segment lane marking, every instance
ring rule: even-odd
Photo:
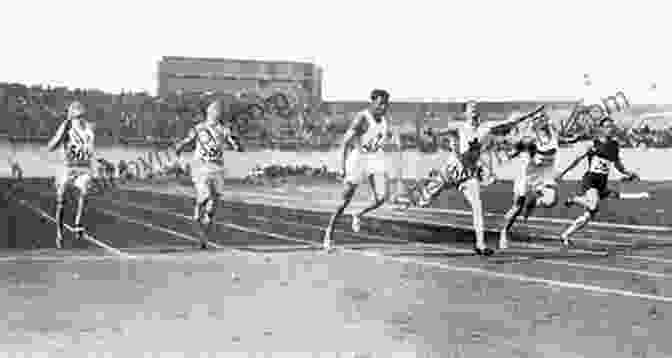
[[[462,252],[467,249],[452,248],[441,245],[434,245],[394,238],[386,238],[373,235],[347,232],[342,230],[334,230],[345,234],[374,240],[395,241],[413,244],[425,247],[446,250],[450,252]],[[512,242],[510,246],[521,248],[529,248],[551,250],[558,250],[560,247],[520,242]],[[273,202],[272,206],[299,210],[329,213],[328,210],[314,207],[308,208],[304,206],[298,206],[285,203],[281,204]],[[601,257],[609,256],[607,252],[590,250],[576,249],[572,249],[570,253],[584,254]],[[591,242],[620,247],[628,247],[619,242],[615,242],[596,239],[577,238],[576,241],[582,241]],[[665,262],[653,257],[633,256],[620,256],[631,259],[640,259],[653,262]],[[444,223],[439,224],[429,220],[430,222],[437,225],[453,227],[469,230],[469,226],[458,224],[454,224],[448,225]],[[321,229],[314,225],[290,222],[278,219],[279,221],[289,225],[306,226]],[[392,218],[386,215],[376,214],[376,215],[385,219],[398,221],[401,218]],[[260,205],[264,205],[266,202],[259,201],[255,202],[249,200],[243,203]],[[405,222],[411,222],[415,219],[405,218]],[[223,204],[227,207],[232,208],[235,206],[228,204]],[[256,215],[251,218],[261,218]],[[269,222],[268,218],[263,221]],[[419,222],[423,224],[422,218]],[[536,226],[543,229],[545,227]],[[451,250],[459,250],[457,251],[449,251]]]
[[[599,286],[579,283],[541,278],[522,274],[503,273],[476,267],[449,265],[445,263],[421,260],[405,257],[400,257],[388,256],[381,253],[365,250],[356,250],[340,247],[335,247],[337,251],[370,257],[377,257],[389,261],[404,263],[410,263],[424,266],[435,267],[447,271],[462,272],[521,282],[534,283],[542,284],[547,286],[565,288],[570,288],[602,294],[611,294],[625,297],[636,298],[659,302],[672,303],[672,297],[634,292],[625,290],[607,288]],[[285,236],[242,227],[240,227],[253,232],[272,237]],[[146,211],[163,211],[163,209],[153,209],[147,208]],[[177,217],[182,217],[183,215],[175,213],[170,214]],[[304,240],[290,238],[291,241],[306,241]],[[132,207],[135,205],[128,205]]]
[[[297,206],[290,203],[300,201],[300,198],[293,198],[289,196],[279,196],[270,194],[258,193],[236,192],[237,193],[228,192],[229,200],[234,199],[241,202],[249,204],[280,206],[300,210],[331,213],[333,210],[322,207],[310,206]],[[430,218],[412,218],[407,216],[403,216],[404,211],[400,211],[392,209],[388,206],[381,207],[389,212],[379,210],[368,214],[369,217],[387,220],[396,221],[403,220],[404,222],[441,227],[450,227],[468,231],[473,231],[473,226],[456,223],[439,222]],[[615,233],[607,232],[608,235],[630,239],[636,238],[645,239],[662,242],[668,242],[672,241],[670,238],[661,238],[655,235],[650,235],[639,233]],[[614,245],[613,241],[577,237],[574,241],[580,241],[591,242],[609,245]],[[531,229],[537,229],[552,230],[552,228],[524,223],[518,223],[519,226]],[[272,202],[256,200],[248,198],[242,198],[240,194],[258,198],[275,199],[284,200],[281,202]],[[544,222],[557,223],[563,220],[567,223],[571,223],[571,220],[563,219],[554,219],[538,218],[537,221]],[[338,201],[311,200],[312,204],[337,205]],[[343,215],[347,215],[357,209],[361,209],[363,204],[353,203]],[[179,197],[172,193],[166,190],[156,189],[151,189],[150,192]],[[471,213],[455,209],[454,213],[462,216],[471,216]],[[499,228],[492,228],[492,225],[486,225],[486,231],[498,232]],[[604,231],[588,229],[584,233],[604,233]],[[538,236],[550,239],[558,239],[548,234]],[[621,224],[602,223],[606,228]],[[182,194],[193,197],[192,193],[185,191],[181,191]],[[147,191],[127,190],[133,192],[147,193]],[[502,216],[498,214],[487,214],[486,216],[498,216]],[[440,209],[449,211],[445,213],[454,212],[447,209]],[[637,228],[646,228],[637,226]],[[620,243],[616,242],[616,246]]]
[[[604,228],[617,228],[644,231],[667,232],[672,233],[672,227],[668,226],[644,225],[637,225],[602,222],[597,221],[589,223],[589,226]],[[410,208],[409,211],[414,211],[434,213],[443,213],[466,216],[471,216],[471,212],[457,209],[429,208]],[[253,196],[266,196],[281,199],[286,199],[292,197],[289,195],[277,195],[268,193],[250,192],[239,191],[231,186],[229,192],[234,193]],[[530,216],[528,220],[533,221],[545,222],[563,224],[571,224],[573,220],[566,219]],[[314,202],[319,202],[332,205],[337,205],[341,203],[335,200],[325,199],[316,200],[310,199]],[[484,212],[484,217],[493,217],[504,218],[503,214]],[[392,205],[387,205],[383,208],[394,209]],[[352,203],[356,205],[364,205],[360,201],[356,202]]]
[[[24,254],[25,255],[9,256],[0,257],[0,263],[15,263],[16,261],[39,262],[53,262],[57,263],[64,262],[94,261],[117,260],[119,259],[118,255],[75,255],[57,256],[53,255],[47,256],[35,254],[34,255]]]
[[[244,232],[275,238],[280,240],[289,241],[306,244],[312,246],[319,246],[313,241],[294,238],[280,234],[264,232],[264,231],[254,229],[245,227],[231,223],[220,221],[213,221],[213,223],[233,229]],[[154,212],[158,212],[185,219],[186,220],[191,220],[191,217],[180,213],[176,213],[169,210],[156,208],[151,206],[147,206],[134,203],[126,202],[110,199],[97,199],[113,203],[120,206],[131,207],[138,209]],[[186,239],[186,237],[191,237],[191,236],[175,232],[175,234]],[[213,243],[218,248],[227,248],[227,247],[218,245]]]
[[[367,256],[376,257],[386,260],[399,262],[416,264],[420,266],[426,266],[438,268],[447,271],[462,272],[521,282],[530,283],[535,283],[553,287],[577,289],[584,291],[602,294],[610,294],[624,297],[635,298],[658,302],[672,303],[672,297],[634,292],[625,290],[600,287],[600,286],[564,281],[540,278],[521,274],[512,274],[493,271],[475,267],[466,267],[453,265],[437,262],[425,261],[411,258],[401,257],[391,257],[373,252],[362,251],[354,253]],[[340,249],[347,252],[351,250]]]
[[[119,250],[98,240],[91,235],[85,231],[83,237],[86,240],[94,245],[99,247],[119,257],[127,259],[132,256]],[[48,214],[43,210],[34,206],[23,199],[19,199],[18,203],[30,209],[38,215],[48,220],[54,224],[57,223],[56,219]],[[64,224],[64,226],[68,231],[73,232],[74,228],[67,224]]]
[[[412,223],[429,224],[444,227],[452,227],[465,230],[472,230],[471,227],[459,224],[454,224],[438,223],[432,220],[420,219],[415,219],[407,217],[403,218],[392,217],[375,213],[371,214],[372,216],[394,221],[403,221]],[[327,209],[315,207],[309,207],[294,205],[287,203],[274,203],[268,204],[267,202],[250,200],[243,200],[240,204],[267,205],[291,209],[326,213],[331,213]],[[638,260],[664,264],[672,264],[672,260],[668,259],[635,255],[622,255],[618,257],[634,260]],[[512,242],[510,246],[514,247],[555,250],[560,249],[557,247],[530,243],[516,242]],[[628,247],[623,243],[604,240],[583,238],[576,238],[575,241],[580,241],[596,243],[620,247]],[[570,252],[602,257],[607,256],[607,253],[593,250],[573,249]],[[410,243],[419,244],[425,247],[435,247],[438,249],[446,249],[446,246],[412,242]],[[181,197],[170,193],[159,193],[177,198]],[[534,227],[545,229],[543,226],[531,225]],[[352,234],[341,230],[335,230],[343,233]],[[550,238],[547,236],[543,236],[539,235],[538,237],[544,238]],[[369,236],[368,238],[376,240],[375,237]],[[364,234],[357,234],[361,237]],[[632,236],[637,236],[637,234],[632,234]],[[304,226],[309,224],[300,224]],[[184,194],[190,195],[188,192]],[[486,230],[489,229],[486,225]],[[491,228],[490,231],[495,231]],[[231,207],[231,205],[224,205]]]
[[[667,279],[672,278],[672,275],[661,273],[630,269],[618,267],[576,263],[558,259],[534,259],[535,262],[547,263],[557,265],[595,270],[635,274],[648,277]],[[423,251],[429,253],[439,253],[442,251],[458,253],[472,253],[472,250],[457,248],[446,250],[447,248],[442,245],[435,245],[394,238],[387,238],[377,235],[364,234],[347,232],[340,230],[334,230],[344,234],[372,240],[387,241],[394,241],[407,244],[439,250],[438,252],[430,251]],[[317,229],[322,229],[314,225],[288,221],[281,219],[272,219],[256,216],[249,216],[250,218],[268,223],[275,222],[280,222],[287,225],[292,225],[302,227],[309,227]],[[555,249],[545,245],[535,244],[533,248],[546,249]],[[511,246],[526,248],[531,246],[517,243]],[[594,254],[596,253],[586,250],[580,250],[584,253]],[[607,241],[601,240],[593,240],[591,241],[608,243]],[[533,257],[522,255],[529,259],[533,259]],[[600,252],[600,256],[607,256]],[[576,253],[579,250],[571,250]],[[390,252],[385,251],[388,255]],[[234,206],[227,206],[231,208]]]
[[[200,243],[199,239],[187,234],[185,234],[169,229],[154,225],[150,223],[144,221],[133,219],[110,210],[99,208],[97,210],[107,215],[129,223],[139,225],[157,231],[169,234],[171,235],[188,241]],[[226,247],[217,244],[212,242],[208,241],[208,246],[219,249],[226,249]]]
[[[547,263],[556,265],[560,265],[585,269],[592,270],[613,272],[624,273],[628,273],[648,277],[659,279],[672,279],[672,275],[667,274],[663,273],[639,270],[623,268],[621,267],[608,266],[588,264],[577,263],[561,260],[538,259],[540,260],[534,260],[537,262]]]

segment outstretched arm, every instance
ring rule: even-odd
[[[58,146],[62,144],[66,136],[67,131],[72,123],[68,120],[61,122],[55,134],[49,141],[47,147],[48,151],[54,151]]]
[[[192,144],[196,139],[197,135],[196,131],[193,127],[192,129],[190,129],[186,137],[175,144],[175,149],[177,156],[181,156],[180,155],[186,146]]]
[[[510,127],[518,124],[526,120],[533,118],[544,110],[545,110],[545,106],[541,105],[531,112],[519,117],[515,117],[505,120],[494,122],[487,127],[491,130],[490,131],[502,129],[506,127]]]
[[[621,158],[620,157],[615,161],[614,165],[617,170],[627,177],[632,178],[634,178],[638,176],[635,172],[627,170],[622,162]]]
[[[579,156],[564,170],[557,176],[558,180],[562,179],[567,173],[575,168],[581,161],[587,157],[588,153],[589,152],[585,152],[585,153]]]
[[[449,122],[444,128],[443,128],[436,131],[436,135],[439,136],[443,136],[451,134],[458,130],[459,130],[459,128],[462,123],[461,121],[455,121],[457,120]]]

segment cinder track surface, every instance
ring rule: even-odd
[[[672,345],[668,337],[672,305],[672,234],[663,225],[646,227],[614,222],[591,227],[579,242],[583,249],[563,253],[554,237],[563,222],[539,218],[521,227],[511,249],[486,259],[472,256],[471,216],[460,212],[460,207],[401,213],[386,207],[365,220],[361,233],[352,233],[348,216],[339,222],[335,239],[340,249],[328,255],[317,249],[337,192],[325,187],[281,190],[233,184],[220,205],[210,251],[197,251],[190,221],[193,206],[190,189],[176,185],[126,187],[93,198],[85,218],[90,235],[83,241],[66,240],[66,249],[53,250],[54,226],[45,215],[53,215],[53,193],[42,181],[29,182],[11,198],[3,201],[3,224],[13,222],[13,248],[4,250],[0,258],[0,287],[3,305],[0,311],[0,352],[48,352],[50,356],[85,356],[89,352],[109,352],[116,356],[142,356],[146,352],[276,352],[277,356],[300,356],[293,352],[342,352],[341,356],[393,356],[391,352],[407,352],[407,356],[466,357],[671,357]],[[486,217],[487,226],[495,230],[502,219],[495,214]],[[488,236],[490,246],[497,244],[495,234]]]

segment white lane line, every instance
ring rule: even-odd
[[[664,242],[672,242],[670,238],[662,238],[658,236],[639,233],[638,234],[628,233],[609,233],[610,236],[632,239],[634,234],[640,239]],[[460,216],[467,216],[471,217],[471,213],[459,210],[439,209],[429,209],[413,208],[413,210],[409,209],[408,211],[416,211],[423,215],[422,211],[430,212],[430,210],[443,213]],[[288,196],[279,196],[270,194],[256,193],[245,193],[247,195],[260,198],[277,199],[282,198],[287,205],[291,201],[297,202],[297,200]],[[455,224],[439,223],[431,219],[422,218],[419,219],[436,226],[450,226],[473,231],[472,226]],[[541,229],[550,230],[547,226],[536,225],[522,222],[520,220],[516,222],[520,226],[532,229]],[[571,223],[573,220],[537,218],[535,221],[553,223]],[[311,200],[311,203],[327,205],[337,205],[337,201],[331,201]],[[598,243],[609,244],[613,244],[613,242],[603,240],[578,238],[575,240],[581,240]],[[389,206],[382,207],[388,211],[388,215],[394,213],[398,215],[402,213]],[[379,211],[368,214],[372,217],[383,217],[383,212]],[[590,229],[590,223],[586,232],[599,233],[604,233],[602,231]],[[358,209],[363,204],[358,204],[349,206],[349,210]],[[498,214],[487,214],[486,216],[502,218],[504,217]],[[490,225],[486,225],[487,230],[499,231],[497,228],[490,229]],[[605,226],[610,223],[602,223],[605,228],[614,228]],[[638,227],[641,229],[645,227]]]
[[[234,199],[250,204],[279,206],[293,209],[327,213],[331,213],[332,210],[322,207],[291,204],[299,200],[288,196],[279,196],[270,194],[238,192],[236,193],[229,193],[229,199]],[[379,210],[368,214],[369,217],[387,220],[396,221],[402,220],[409,223],[442,227],[450,227],[468,231],[473,231],[473,226],[456,223],[440,222],[430,218],[412,218],[408,216],[402,216],[404,213],[397,210],[388,210],[388,214],[383,211]],[[609,236],[622,237],[628,239],[644,239],[662,242],[672,242],[670,238],[661,238],[655,235],[640,234],[632,233],[608,233]],[[606,240],[576,237],[575,241],[580,241],[617,246],[621,246],[625,243]],[[547,227],[525,223],[520,224],[520,226],[530,229],[536,229],[551,230]],[[152,192],[175,196],[175,193],[159,189],[151,189]],[[311,200],[310,202],[314,204],[336,204],[336,201],[329,201]],[[498,232],[500,229],[491,225],[486,225],[486,231]],[[240,194],[253,197],[271,199],[271,201],[247,198],[243,199]],[[359,208],[356,204],[349,207],[345,214],[347,214]],[[549,234],[537,235],[541,238],[557,239]],[[588,228],[586,232],[603,233],[605,232]],[[187,196],[193,197],[192,193],[185,191],[180,193]],[[283,200],[282,202],[272,201],[274,199],[279,199]],[[145,191],[129,190],[144,193],[148,193]],[[544,217],[538,221],[545,221]],[[495,214],[490,214],[490,216],[495,216]]]
[[[466,230],[473,230],[470,226],[458,224],[453,224],[439,223],[435,221],[426,219],[415,219],[407,216],[405,217],[390,216],[374,212],[369,216],[395,221],[403,221],[411,223],[427,224],[444,227],[446,226]],[[328,210],[323,208],[294,205],[288,202],[280,203],[275,202],[271,203],[259,200],[242,200],[243,204],[270,205],[292,209],[310,211],[318,213],[332,213]],[[621,257],[628,259],[646,261],[664,264],[672,264],[672,260],[663,258],[634,255],[622,255]],[[559,248],[540,244],[526,243],[513,243],[512,241],[511,246],[524,248],[545,249],[553,250]],[[627,247],[624,243],[614,242],[605,240],[582,238],[577,238],[576,241],[581,241],[608,245],[620,247]],[[570,252],[598,256],[603,257],[608,255],[604,252],[578,249],[574,249]],[[414,244],[420,244],[425,247],[450,250],[451,249],[440,245],[435,245],[419,243]],[[358,234],[359,237],[365,237],[371,239],[377,240],[376,236]],[[174,193],[160,192],[163,194],[178,197]],[[548,229],[542,226],[529,225],[536,228]],[[192,196],[187,191],[185,195]],[[344,231],[339,231],[343,233],[352,234]],[[383,240],[390,240],[388,237]],[[548,236],[538,236],[542,238]],[[632,234],[634,237],[638,234]]]
[[[672,278],[672,275],[665,274],[661,273],[607,266],[587,264],[577,263],[556,259],[535,259],[535,262],[547,263],[557,265],[594,270],[634,274],[653,278],[668,279]],[[456,248],[446,250],[446,246],[411,242],[412,241],[394,238],[388,238],[377,235],[355,233],[340,231],[342,233],[367,239],[381,241],[393,241],[406,244],[415,244],[415,246],[430,248],[440,250],[445,250],[446,252],[465,253],[472,253],[472,250]],[[256,216],[248,216],[252,219],[269,223],[272,222],[279,222],[288,225],[321,229],[320,227],[314,225],[287,221],[279,219],[272,219]],[[535,248],[546,249],[553,249],[553,247],[537,244],[536,243]],[[510,246],[525,247],[528,245],[517,245]],[[385,251],[386,255],[392,253]],[[594,252],[587,252],[594,255]],[[431,253],[440,253],[438,251]],[[527,258],[532,258],[524,255]],[[571,250],[575,252],[578,250]]]
[[[650,262],[664,264],[668,264],[672,265],[672,259],[659,258],[655,257],[651,257],[635,255],[624,255],[623,257],[628,259],[635,260],[649,261]]]
[[[610,266],[576,263],[567,261],[552,259],[553,260],[545,259],[539,259],[534,262],[539,262],[551,264],[556,265],[561,265],[565,266],[591,270],[602,271],[614,272],[621,273],[626,273],[659,279],[672,279],[672,275],[667,274],[663,273],[640,270],[629,269],[625,268]]]
[[[636,225],[601,222],[591,222],[588,226],[613,229],[615,228],[644,231],[664,232],[668,232],[672,233],[672,227],[666,226],[644,225]],[[429,208],[410,208],[409,211],[415,211],[433,213],[445,213],[454,215],[471,216],[471,212],[463,210],[455,209]],[[231,193],[253,196],[274,198],[281,199],[290,199],[291,195],[278,195],[260,192],[246,192],[238,190],[229,186]],[[527,220],[534,221],[563,224],[571,224],[574,220],[556,218],[538,217],[532,216]],[[341,203],[334,200],[324,199],[316,200],[311,198],[311,202],[318,202],[333,205],[337,205]],[[483,216],[490,217],[504,218],[504,214],[485,212]],[[358,202],[352,202],[356,205],[365,205]],[[388,209],[392,209],[392,206],[386,205]]]
[[[624,297],[635,298],[658,302],[672,303],[672,297],[634,292],[625,290],[608,288],[580,283],[540,278],[521,274],[512,274],[499,272],[473,267],[456,266],[438,262],[425,261],[417,259],[402,257],[391,257],[373,252],[365,252],[358,251],[354,253],[404,263],[409,263],[438,268],[446,271],[463,272],[514,281],[530,283],[535,283],[553,287],[578,289],[584,291],[602,294],[610,294]]]
[[[515,274],[498,272],[476,267],[459,266],[438,262],[426,261],[405,257],[388,256],[384,254],[377,252],[365,250],[354,250],[341,247],[337,247],[336,250],[343,252],[370,257],[377,257],[389,261],[404,263],[411,263],[423,266],[435,267],[447,271],[462,272],[521,282],[536,283],[554,287],[579,289],[584,291],[605,294],[611,294],[625,297],[636,298],[659,302],[672,303],[672,297],[658,295],[638,293],[636,292],[618,289],[614,289],[574,282],[547,279],[521,274]],[[287,236],[241,227],[242,228],[261,235],[272,237]],[[163,212],[178,217],[182,217],[183,215],[160,209],[144,207],[144,210],[150,211]],[[306,241],[301,239],[288,238],[292,241]]]
[[[396,215],[391,216],[376,212],[369,214],[369,217],[397,222],[401,221],[407,223],[455,228],[467,231],[473,231],[472,227],[468,225],[456,223],[440,223],[432,220],[424,219],[418,219],[406,216]],[[295,205],[287,203],[270,203],[262,201],[247,200],[242,203],[247,204],[273,206],[296,210],[311,211],[317,213],[324,213],[331,214],[329,210],[317,207]],[[619,247],[624,245],[622,243],[600,240],[582,238],[578,238],[574,241],[596,242]],[[576,249],[571,252],[589,254],[599,256],[605,256],[607,252]],[[486,231],[494,232],[498,232],[497,228],[490,227],[486,226]],[[537,248],[558,249],[551,246],[537,245]],[[546,238],[551,238],[547,235],[537,235],[537,237]]]
[[[178,238],[193,242],[198,242],[199,244],[200,240],[190,235],[185,234],[159,226],[154,225],[150,223],[140,220],[133,219],[110,210],[98,208],[97,210],[107,215],[118,219],[126,222],[142,226],[157,231],[169,234]],[[227,247],[219,245],[215,243],[208,241],[208,246],[219,249],[226,249]]]
[[[87,262],[89,261],[93,262],[111,260],[119,260],[119,255],[73,255],[57,256],[53,255],[47,256],[35,254],[34,255],[24,254],[25,255],[8,256],[0,257],[0,263],[14,263],[18,261],[37,262],[78,262],[83,261]],[[130,260],[136,257],[129,257]]]
[[[85,231],[83,237],[83,238],[96,246],[100,247],[109,252],[122,258],[130,258],[130,255],[119,250],[98,240]],[[22,199],[17,201],[22,205],[30,209],[40,216],[46,219],[55,224],[57,223],[55,218],[54,218],[41,209],[33,206],[33,205]],[[74,229],[70,226],[68,224],[64,224],[64,227],[68,230],[72,232]]]
[[[383,237],[367,234],[353,233],[340,230],[335,230],[338,232],[367,239],[382,241],[394,241],[412,244],[422,247],[432,248],[442,250],[446,250],[446,252],[461,253],[471,251],[466,249],[453,248],[440,245],[435,245],[416,242],[400,239]],[[329,211],[323,208],[293,205],[288,203],[272,203],[280,207],[301,210],[306,210],[316,212],[329,213]],[[511,243],[512,247],[541,249],[548,250],[556,250],[560,248],[540,244],[518,243]],[[578,249],[572,249],[571,253],[584,254],[601,257],[607,256],[608,252]],[[290,222],[278,219],[274,219],[270,220],[256,216],[250,218],[262,220],[266,222],[278,221],[287,224],[322,229],[314,225]],[[428,222],[435,225],[448,226],[466,230],[471,230],[470,226],[455,224],[448,225],[444,223],[436,223],[430,220],[419,219],[419,223],[424,223]],[[392,217],[377,213],[373,213],[371,216],[397,221],[401,220],[412,223],[415,219],[407,217],[402,218],[396,217]],[[576,240],[598,243],[615,246],[624,246],[623,243],[616,243],[609,241],[594,239],[579,239]],[[243,203],[261,205],[268,204],[263,201],[248,200]],[[646,261],[656,262],[660,260],[657,258],[648,257]],[[625,256],[626,258],[637,259],[645,259],[640,256],[637,257]],[[539,225],[539,228],[543,229],[545,228]]]
[[[263,231],[245,227],[231,223],[219,221],[215,221],[216,224],[240,231],[274,238],[280,240],[301,243],[316,247],[320,246],[319,244],[313,241],[294,238],[280,234],[265,232]],[[183,214],[173,212],[165,209],[161,209],[150,206],[127,202],[123,202],[111,199],[97,199],[113,203],[120,206],[131,207],[152,212],[156,212],[163,213],[188,220],[191,220],[191,217]],[[178,234],[185,237],[190,235]],[[227,248],[222,246],[221,246],[221,248]]]

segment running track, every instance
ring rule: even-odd
[[[489,281],[487,300],[501,303],[501,312],[508,312],[511,306],[527,306],[535,326],[549,326],[557,337],[557,342],[571,342],[567,337],[582,336],[589,345],[589,337],[596,337],[606,352],[628,356],[647,353],[647,357],[672,355],[672,344],[667,337],[666,326],[672,311],[672,233],[665,228],[650,227],[645,229],[624,225],[592,226],[579,242],[585,250],[562,252],[553,236],[563,223],[541,219],[531,220],[509,250],[486,259],[471,255],[470,217],[459,212],[415,210],[404,214],[385,207],[363,223],[363,231],[357,234],[350,231],[347,218],[340,221],[335,238],[343,261],[358,257],[381,263],[412,265],[437,276],[462,277],[457,283],[475,279]],[[87,222],[95,222],[86,241],[67,243],[66,250],[58,252],[48,248],[53,246],[51,236],[38,238],[35,244],[43,249],[7,253],[0,258],[5,264],[20,260],[93,260],[110,258],[134,259],[151,256],[190,254],[213,255],[222,251],[232,251],[248,255],[280,255],[284,252],[303,252],[307,255],[318,255],[323,228],[335,203],[310,191],[303,196],[250,187],[233,187],[222,203],[217,218],[217,232],[211,239],[212,253],[198,253],[189,223],[192,205],[189,190],[172,187],[135,187],[108,193],[92,200]],[[35,216],[53,213],[53,195],[43,184],[29,184],[17,197]],[[568,347],[563,351],[600,353],[600,348]],[[494,230],[500,222],[494,214],[486,218],[487,227]],[[533,346],[541,341],[522,343],[523,351],[534,352]],[[496,245],[496,235],[488,235],[489,245]],[[565,320],[564,315],[574,316],[574,320]]]

